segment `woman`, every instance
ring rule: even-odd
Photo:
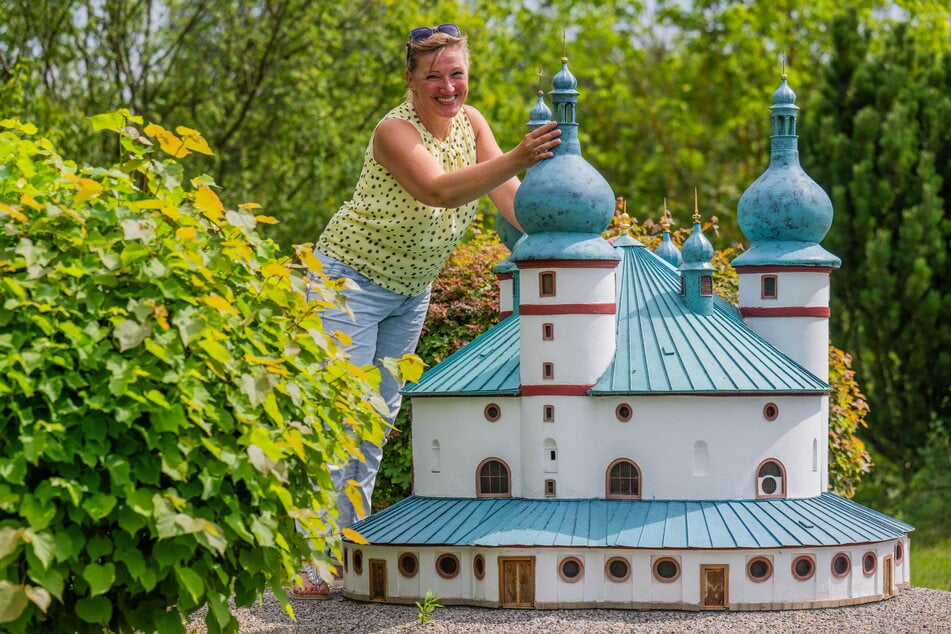
[[[514,149],[503,153],[482,113],[464,103],[468,94],[468,43],[455,24],[413,28],[406,46],[406,101],[389,112],[376,126],[365,153],[363,169],[351,200],[343,204],[324,229],[314,251],[330,278],[348,277],[356,282],[360,290],[346,294],[354,319],[342,311],[325,311],[321,316],[327,332],[344,331],[353,340],[348,350],[355,365],[380,364],[381,358],[402,356],[415,350],[428,308],[431,284],[475,216],[479,197],[486,194],[509,222],[518,227],[514,214],[514,197],[519,184],[517,174],[551,155],[561,133],[553,121],[527,134]],[[338,494],[339,526],[347,527],[358,519],[358,512],[341,490],[350,479],[360,484],[363,506],[360,517],[368,513],[383,449],[365,440],[360,447],[366,461],[354,459],[342,468],[330,468]],[[325,598],[330,590],[307,566],[293,595],[310,598]],[[384,370],[380,391],[387,404],[391,423],[400,408],[401,396],[396,381]]]

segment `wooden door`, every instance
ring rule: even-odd
[[[387,584],[386,561],[379,559],[369,559],[369,565],[370,599],[373,601],[385,601],[387,594]]]
[[[891,555],[886,555],[883,559],[883,573],[882,577],[883,581],[883,595],[885,598],[893,596],[893,559]]]
[[[535,557],[498,557],[499,566],[500,600],[500,606],[510,608],[533,608],[535,604],[535,586],[534,581]]]
[[[702,609],[725,609],[728,602],[728,565],[701,565],[700,576],[701,587],[700,592]]]

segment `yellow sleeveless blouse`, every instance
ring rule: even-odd
[[[316,249],[349,265],[384,288],[398,294],[413,296],[423,292],[437,275],[475,216],[478,203],[474,201],[457,208],[430,207],[415,200],[373,156],[373,139],[372,135],[364,156],[364,165],[352,199],[344,203],[331,219],[318,240]],[[461,110],[453,120],[451,131],[446,141],[437,140],[423,125],[411,103],[405,102],[389,112],[383,119],[396,118],[408,121],[419,131],[424,145],[446,172],[476,164],[476,144],[474,131],[466,113]]]

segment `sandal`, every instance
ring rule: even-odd
[[[293,584],[291,592],[291,597],[296,599],[317,600],[325,600],[330,598],[330,586],[319,577],[316,570],[313,566],[305,565],[298,577]]]

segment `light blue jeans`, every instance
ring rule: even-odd
[[[359,286],[359,290],[344,292],[347,302],[354,315],[354,320],[344,311],[337,309],[327,309],[320,313],[325,332],[329,334],[337,330],[347,333],[353,342],[348,349],[352,363],[358,366],[373,364],[381,368],[382,378],[380,392],[389,410],[386,419],[392,423],[398,414],[402,398],[399,384],[389,372],[382,368],[381,360],[386,357],[398,358],[415,351],[427,312],[430,298],[430,288],[416,296],[401,295],[383,288],[339,260],[315,251],[315,256],[322,262],[324,273],[335,279],[345,277],[351,279]],[[366,462],[354,458],[344,465],[330,465],[330,472],[338,497],[338,523],[341,528],[347,527],[362,518],[342,490],[345,482],[355,480],[360,486],[364,514],[370,514],[372,496],[384,449],[364,439],[360,446]]]

